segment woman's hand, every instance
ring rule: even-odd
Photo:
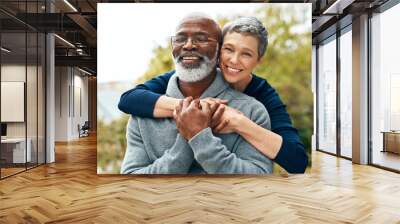
[[[239,125],[240,121],[243,117],[243,113],[235,109],[225,105],[221,104],[220,104],[214,114],[212,118],[211,125],[212,128],[215,133],[226,134],[236,132]]]
[[[208,98],[201,99],[200,101],[201,103],[205,103],[205,102],[207,103],[211,106],[215,104],[220,105],[218,104],[222,104],[226,105],[228,101],[226,100],[224,100],[216,98],[206,97]]]

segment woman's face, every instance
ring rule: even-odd
[[[250,77],[249,76],[253,70],[259,62],[258,51],[258,42],[257,38],[251,35],[242,34],[240,33],[232,32],[225,35],[221,49],[220,58],[220,67],[227,82],[234,84],[246,79]]]

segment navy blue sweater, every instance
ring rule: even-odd
[[[269,113],[271,124],[271,130],[275,133],[280,135],[283,139],[282,145],[274,161],[290,173],[304,173],[305,170],[308,163],[308,158],[298,134],[297,130],[292,125],[291,120],[285,106],[277,93],[266,80],[254,75],[253,78],[246,88],[244,93],[255,98],[264,105]],[[156,102],[161,95],[165,94],[169,79],[175,71],[171,71],[152,79],[122,94],[118,106],[121,111],[136,116],[154,118],[153,113]]]

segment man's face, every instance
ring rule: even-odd
[[[215,68],[218,52],[218,31],[214,23],[208,19],[200,18],[194,18],[183,21],[178,27],[175,35],[176,41],[173,41],[173,49],[172,53],[176,64],[176,69],[179,77],[182,81],[193,82],[201,80],[207,76]]]

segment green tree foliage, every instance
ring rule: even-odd
[[[124,156],[126,147],[126,127],[129,116],[127,115],[120,118],[109,123],[105,123],[101,120],[98,121],[97,126],[97,166],[105,172],[112,173],[119,173],[120,168],[122,160]]]
[[[165,47],[159,46],[154,49],[153,50],[154,56],[150,61],[148,68],[144,75],[139,78],[139,79],[134,82],[138,83],[142,83],[153,78],[154,77],[158,75],[174,69],[174,63],[172,57],[172,46],[170,42],[169,43],[167,47]]]

